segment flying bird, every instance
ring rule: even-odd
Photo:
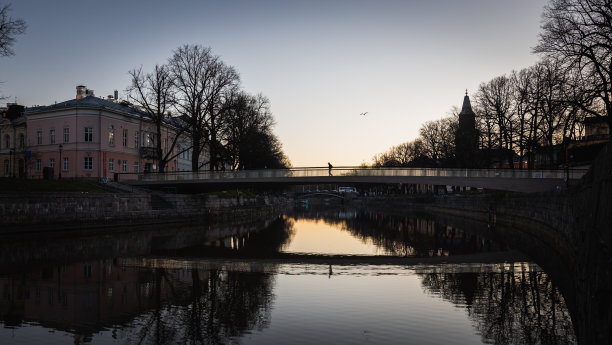
[[[364,116],[369,112],[362,112],[364,113],[360,113],[360,115]]]

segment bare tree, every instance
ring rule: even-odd
[[[16,36],[24,34],[27,27],[25,21],[22,19],[15,19],[10,16],[11,6],[10,4],[0,6],[0,56],[11,56],[15,54],[12,47],[16,40]]]
[[[169,68],[174,80],[177,91],[176,96],[176,108],[185,118],[190,128],[192,139],[192,171],[198,171],[204,164],[209,163],[210,170],[218,169],[220,145],[218,137],[221,127],[218,123],[218,118],[225,92],[238,84],[239,78],[237,72],[231,67],[225,65],[218,56],[213,55],[211,49],[197,45],[185,45],[176,49],[169,61]],[[209,162],[200,163],[200,156],[207,145],[209,149]]]
[[[511,168],[513,166],[513,134],[514,124],[511,111],[512,103],[512,93],[511,84],[509,78],[504,75],[497,77],[486,83],[481,84],[476,95],[476,100],[480,108],[484,113],[493,117],[497,132],[497,141],[498,157],[500,161],[506,157]]]
[[[159,167],[159,172],[165,172],[167,164],[173,159],[190,147],[181,148],[182,152],[176,152],[175,148],[180,137],[185,129],[181,122],[171,117],[169,113],[170,108],[174,103],[174,82],[167,65],[155,65],[153,72],[145,74],[141,68],[131,70],[129,74],[131,78],[131,84],[127,89],[128,98],[143,110],[151,118],[155,125],[156,129],[156,138],[155,142],[156,150],[156,157]],[[162,146],[163,137],[170,140],[170,146],[166,145]],[[164,136],[163,130],[171,127],[174,133],[168,133]]]
[[[551,0],[550,4],[546,6],[543,15],[544,21],[538,44],[533,50],[537,53],[542,53],[559,60],[566,66],[576,71],[584,82],[580,84],[585,87],[585,93],[589,96],[578,104],[585,112],[595,116],[607,116],[608,123],[612,126],[612,3],[608,0]],[[591,107],[593,102],[603,102],[604,113],[600,114]]]
[[[513,100],[513,110],[515,114],[516,122],[516,137],[515,141],[518,145],[519,165],[519,169],[523,168],[523,160],[526,154],[528,143],[529,123],[532,109],[530,99],[532,83],[531,72],[529,69],[523,69],[519,71],[514,71],[511,73],[510,80],[512,84]]]

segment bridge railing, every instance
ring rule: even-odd
[[[223,171],[178,172],[156,173],[126,173],[118,174],[119,182],[138,181],[176,181],[199,180],[232,179],[284,178],[340,176],[362,176],[399,177],[405,176],[410,177],[444,177],[477,178],[550,179],[563,179],[567,176],[571,180],[579,179],[589,170],[585,169],[549,170],[490,169],[448,169],[426,168],[374,168],[352,167],[334,167],[331,171],[326,167],[307,167],[303,168]]]

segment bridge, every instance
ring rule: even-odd
[[[159,173],[127,173],[117,174],[117,181],[129,185],[151,188],[171,188],[183,190],[199,190],[214,186],[234,188],[241,186],[300,185],[317,184],[349,184],[353,185],[364,184],[407,184],[442,185],[522,192],[538,192],[562,188],[577,181],[586,173],[588,169],[546,170],[493,169],[453,169],[431,168],[378,168],[356,167],[334,167],[331,171],[326,167],[306,167],[301,168],[224,171],[175,172]]]

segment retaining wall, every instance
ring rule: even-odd
[[[89,224],[104,225],[121,223],[166,222],[191,219],[195,221],[199,219],[211,217],[230,218],[234,219],[271,209],[283,207],[291,202],[285,198],[276,196],[238,197],[227,197],[196,195],[161,194],[136,194],[128,193],[106,194],[58,193],[30,193],[26,194],[8,194],[0,195],[0,224],[6,228],[31,225],[78,225]]]

